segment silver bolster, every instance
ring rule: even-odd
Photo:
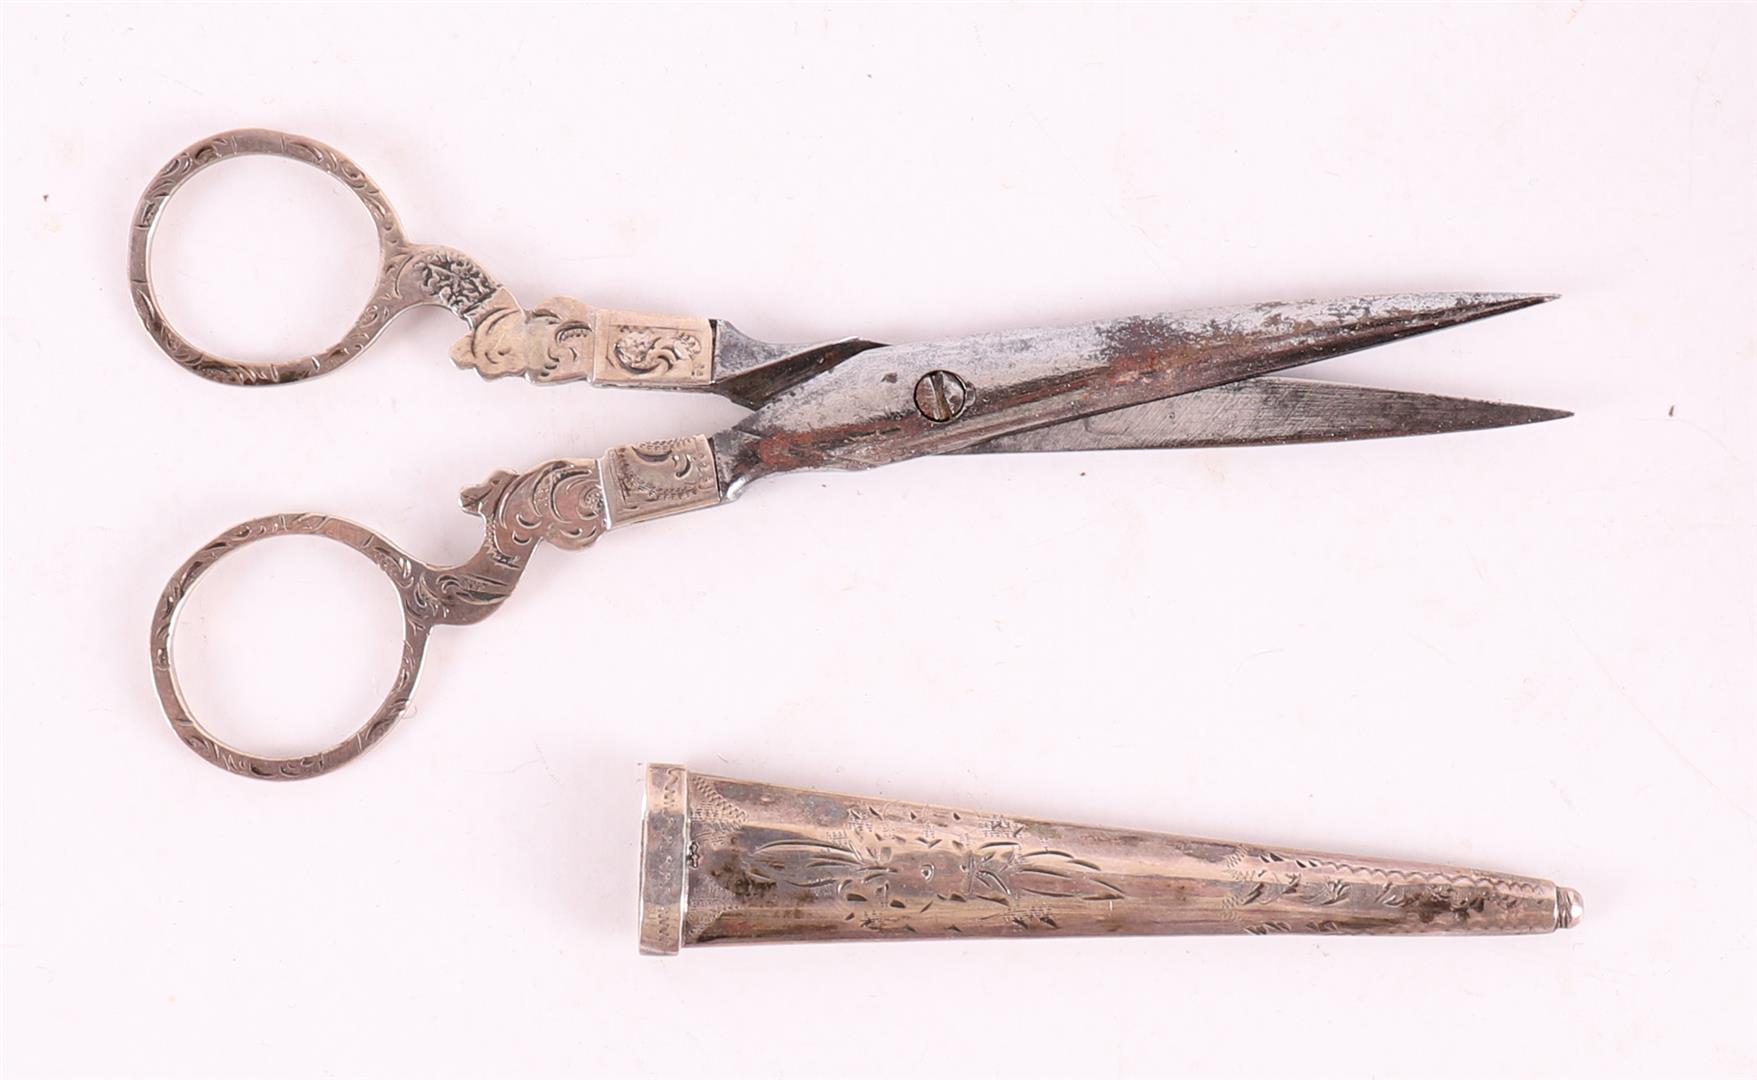
[[[452,346],[451,357],[458,366],[476,369],[485,379],[519,374],[536,383],[588,380],[604,385],[674,387],[706,387],[713,383],[714,328],[711,320],[696,317],[654,315],[595,308],[567,297],[551,298],[526,311],[503,286],[468,317],[472,330]]]
[[[599,468],[610,525],[614,527],[717,504],[721,499],[713,449],[707,436],[696,435],[611,448],[600,460]]]

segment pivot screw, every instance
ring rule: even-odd
[[[932,422],[947,422],[958,416],[964,409],[968,400],[968,390],[961,378],[952,372],[941,370],[934,370],[921,377],[914,389],[914,401],[921,414]]]

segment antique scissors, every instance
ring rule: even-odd
[[[1489,428],[1564,417],[1563,411],[1269,376],[1283,369],[1544,302],[1549,294],[1449,293],[1272,303],[1117,319],[1067,327],[997,332],[926,344],[889,345],[853,338],[803,345],[774,345],[751,339],[723,320],[606,310],[561,297],[525,308],[474,260],[453,248],[410,243],[384,194],[352,161],[316,140],[259,128],[217,134],[176,155],[145,191],[132,222],[129,259],[131,296],[150,335],[172,359],[205,378],[244,385],[283,383],[331,372],[367,347],[398,314],[414,306],[443,305],[465,321],[469,332],[451,348],[452,360],[489,378],[518,374],[538,383],[574,382],[716,392],[755,411],[725,431],[610,448],[602,457],[549,460],[521,473],[499,471],[461,493],[462,508],[483,518],[486,538],[473,558],[452,567],[423,563],[369,528],[320,513],[282,513],[245,521],[205,545],[176,570],[154,610],[149,649],[158,696],[176,734],[203,759],[242,775],[284,781],[338,768],[382,738],[409,704],[432,627],[479,622],[506,601],[540,541],[577,550],[612,528],[730,502],[757,478],[801,470],[859,470],[933,454],[1258,445],[1332,441]],[[178,612],[194,584],[222,555],[265,538],[289,534],[327,537],[359,551],[387,574],[401,599],[406,634],[394,685],[371,717],[348,739],[308,757],[262,757],[222,744],[196,720],[178,687],[171,650]],[[166,200],[195,173],[229,157],[266,154],[291,158],[323,170],[354,190],[377,224],[381,263],[374,292],[350,332],[328,350],[287,362],[245,363],[210,355],[180,336],[162,314],[150,279],[150,239]]]

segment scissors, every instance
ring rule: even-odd
[[[613,447],[601,456],[548,460],[522,472],[499,471],[461,492],[461,507],[483,519],[486,537],[474,557],[456,566],[424,563],[369,528],[329,515],[301,511],[258,517],[224,531],[178,567],[155,606],[149,646],[157,693],[174,731],[201,758],[240,775],[275,780],[307,778],[338,768],[378,742],[405,712],[434,626],[479,623],[507,600],[539,543],[579,550],[609,531],[660,517],[730,503],[756,479],[803,470],[860,470],[935,454],[1232,446],[1323,442],[1492,428],[1566,417],[1564,411],[1273,376],[1299,365],[1541,303],[1551,294],[1434,293],[1272,303],[1113,319],[1074,326],[995,332],[930,343],[886,345],[856,337],[795,346],[753,340],[724,320],[608,310],[560,296],[527,308],[475,261],[452,247],[410,243],[384,194],[355,163],[320,141],[271,130],[243,129],[212,136],[182,151],[151,181],[131,222],[129,264],[131,295],[147,331],[169,357],[204,378],[241,385],[285,383],[329,373],[362,352],[400,312],[425,304],[446,307],[467,325],[450,358],[484,376],[714,392],[754,411],[727,430]],[[220,558],[246,545],[280,535],[322,536],[362,553],[390,579],[402,602],[404,641],[394,685],[356,733],[319,753],[265,758],[224,744],[193,716],[178,686],[171,652],[178,612],[195,584]],[[356,193],[376,222],[381,262],[373,293],[351,330],[327,350],[284,362],[239,362],[207,353],[177,333],[161,311],[149,276],[151,236],[165,203],[188,178],[219,161],[245,155],[284,156],[327,172]]]

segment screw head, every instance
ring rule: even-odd
[[[958,416],[965,408],[969,396],[967,386],[960,377],[950,371],[934,370],[921,377],[914,388],[914,401],[921,414],[932,422],[947,422]]]

